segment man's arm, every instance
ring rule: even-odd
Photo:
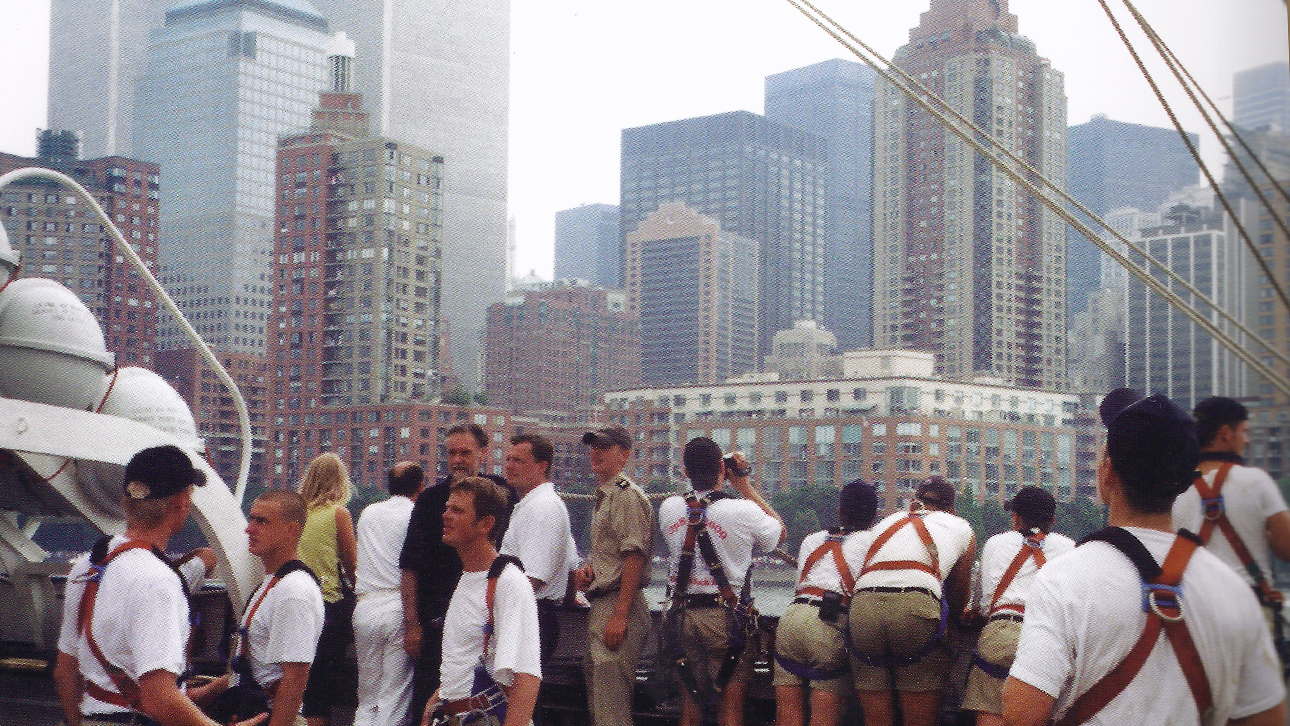
[[[531,721],[541,682],[540,678],[532,674],[520,672],[515,674],[512,684],[508,690],[507,714],[503,726],[527,726]]]
[[[1268,517],[1266,521],[1266,529],[1270,548],[1277,557],[1282,560],[1290,561],[1290,511],[1283,510]]]
[[[66,726],[81,726],[81,720],[80,703],[83,691],[83,683],[77,659],[72,655],[59,651],[57,657],[53,676],[64,716]]]
[[[1013,677],[1009,677],[1005,682],[1002,697],[1004,726],[1043,726],[1048,724],[1056,699],[1043,691]]]
[[[1284,701],[1263,712],[1238,719],[1232,719],[1228,721],[1229,726],[1283,726],[1287,721],[1286,703]]]
[[[404,569],[401,574],[400,590],[403,608],[404,642],[404,648],[407,653],[414,658],[419,656],[422,643],[422,630],[417,613],[417,583],[416,576],[413,571]]]
[[[741,496],[753,502],[764,512],[779,522],[780,526],[780,534],[778,544],[782,544],[786,541],[787,531],[781,516],[775,511],[753,486],[748,476],[735,476],[730,470],[726,468],[726,479]],[[733,454],[738,462],[742,467],[747,467],[747,463],[741,454]]]
[[[300,709],[311,663],[283,662],[279,664],[284,674],[278,684],[273,704],[272,713],[267,726],[293,726]]]
[[[177,686],[175,674],[160,669],[147,672],[139,681],[140,710],[163,726],[221,726],[206,716]],[[267,714],[262,714],[234,726],[255,726],[265,721]]]
[[[971,575],[976,555],[975,535],[969,539],[967,548],[949,572],[945,583],[946,595],[950,613],[962,613],[967,604],[971,594]]]
[[[645,555],[640,552],[629,552],[624,555],[619,589],[614,610],[602,633],[602,640],[605,646],[611,650],[617,650],[625,637],[627,614],[640,586],[645,562]]]

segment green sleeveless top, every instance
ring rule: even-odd
[[[341,598],[339,572],[339,561],[336,526],[336,512],[340,505],[330,504],[313,508],[308,511],[306,523],[301,535],[298,551],[299,557],[315,574],[319,579],[324,600],[329,603],[337,602]]]

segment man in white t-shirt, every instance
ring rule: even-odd
[[[1199,453],[1192,420],[1165,397],[1156,395],[1130,405],[1109,421],[1106,456],[1098,467],[1098,491],[1113,526],[1072,551],[1046,564],[1037,574],[1027,596],[1026,613],[1015,659],[1003,692],[1004,721],[1011,726],[1076,723],[1103,724],[1201,724],[1198,702],[1177,656],[1173,637],[1159,636],[1136,675],[1121,688],[1108,688],[1113,698],[1104,704],[1087,694],[1127,657],[1156,615],[1148,615],[1145,604],[1185,623],[1211,694],[1212,714],[1204,724],[1285,724],[1285,693],[1275,655],[1255,597],[1235,573],[1210,553],[1172,531],[1170,511],[1175,498],[1190,485]],[[1176,607],[1158,593],[1144,598],[1142,569],[1157,577],[1168,552],[1190,555],[1183,570]],[[1147,561],[1136,563],[1125,553],[1145,547],[1136,556]]]
[[[404,647],[404,614],[400,589],[401,577],[398,561],[415,501],[424,484],[424,475],[420,466],[410,461],[396,463],[388,473],[389,499],[366,506],[360,515],[356,529],[357,557],[355,592],[358,600],[352,617],[358,668],[357,706],[353,726],[399,726],[406,720],[411,699],[414,661]]]
[[[567,508],[550,480],[554,454],[554,446],[541,435],[522,434],[513,437],[505,462],[507,482],[519,496],[502,540],[500,554],[516,557],[523,563],[525,573],[531,581],[537,599],[543,664],[547,663],[556,646],[559,635],[558,610],[568,591],[569,575],[577,561],[576,546],[572,537]]]
[[[298,559],[298,542],[305,523],[307,510],[305,500],[294,491],[270,490],[259,496],[250,508],[247,530],[249,552],[263,560],[265,579],[248,600],[248,609],[241,618],[251,674],[256,682],[269,696],[270,717],[267,726],[287,726],[304,723],[299,715],[304,689],[322,630],[324,610],[321,592],[316,578]]]
[[[755,554],[766,554],[783,542],[786,535],[781,518],[752,485],[742,455],[732,454],[737,470],[726,467],[720,447],[712,440],[701,436],[686,443],[682,464],[698,498],[706,503],[704,527],[732,587],[739,588]],[[681,549],[686,537],[688,507],[685,496],[675,495],[664,500],[658,513],[659,525],[670,554],[669,583],[671,588],[684,587],[685,604],[679,622],[681,643],[697,680],[714,684],[719,726],[739,726],[743,721],[744,699],[751,672],[752,648],[745,648],[726,684],[716,682],[731,637],[725,609],[719,601],[718,584],[696,550],[688,583],[677,583]],[[686,687],[683,674],[681,726],[698,726],[702,718],[701,706]],[[742,499],[725,496],[720,489],[727,480]]]
[[[872,527],[873,542],[856,576],[856,590],[850,606],[849,625],[853,651],[852,669],[866,724],[877,726],[894,723],[893,689],[899,694],[899,706],[906,726],[931,726],[939,712],[945,680],[951,660],[941,640],[948,615],[960,615],[969,598],[971,571],[976,549],[972,525],[954,514],[955,487],[940,476],[932,476],[920,484],[907,512],[895,512]]]
[[[445,617],[439,690],[429,699],[421,723],[428,726],[437,711],[445,712],[454,726],[470,719],[472,712],[490,711],[496,716],[499,688],[505,695],[503,726],[526,726],[531,720],[541,681],[540,648],[537,621],[537,608],[532,585],[511,558],[501,559],[492,544],[498,522],[505,512],[506,496],[500,486],[483,477],[470,477],[453,482],[443,518],[443,541],[456,550],[463,564],[463,573],[452,596]],[[489,574],[496,574],[496,581],[490,587]],[[489,573],[498,564],[502,565],[496,573]]]
[[[1012,515],[1012,530],[992,536],[982,548],[980,597],[969,616],[985,624],[980,635],[962,706],[963,711],[977,711],[976,726],[1002,726],[1002,687],[1013,658],[1025,611],[1026,596],[1036,573],[1051,560],[1073,549],[1076,543],[1068,537],[1050,531],[1056,515],[1056,500],[1050,491],[1034,486],[1024,486],[1004,506]]]
[[[1213,517],[1221,510],[1263,578],[1271,579],[1271,553],[1283,560],[1290,560],[1290,513],[1277,485],[1265,471],[1244,465],[1243,454],[1249,442],[1247,431],[1248,413],[1244,405],[1230,398],[1214,397],[1201,401],[1193,410],[1200,449],[1199,469],[1207,485],[1212,488],[1220,471],[1226,471],[1219,493],[1221,503],[1212,503]],[[1212,532],[1201,532],[1207,516],[1195,484],[1176,499],[1173,506],[1173,526],[1208,535],[1207,548],[1236,571],[1252,588],[1257,585],[1222,528],[1212,525]],[[1257,586],[1256,594],[1263,595]]]
[[[190,511],[193,487],[204,485],[205,478],[181,449],[168,445],[142,450],[127,463],[123,480],[126,532],[99,542],[92,553],[74,561],[67,583],[54,677],[68,726],[94,726],[107,723],[119,723],[213,726],[213,722],[202,713],[192,699],[205,701],[224,684],[220,683],[181,692],[175,678],[186,670],[189,629],[189,605],[185,588],[194,589],[215,563],[211,550],[200,550],[174,566],[162,554],[170,538],[183,527]],[[98,589],[93,595],[88,633],[80,628],[79,613],[82,597],[92,587]],[[112,676],[90,647],[89,634],[116,675]],[[96,584],[90,560],[102,569]]]

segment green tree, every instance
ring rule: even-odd
[[[1061,501],[1058,505],[1054,530],[1078,540],[1106,526],[1106,511],[1105,507],[1087,498],[1080,497],[1073,501]]]
[[[772,505],[784,520],[788,535],[783,549],[791,553],[797,552],[802,539],[807,535],[826,527],[833,527],[837,525],[838,489],[832,486],[809,485],[776,492],[772,497]]]
[[[458,387],[448,392],[443,397],[443,403],[448,405],[467,406],[470,404],[470,397],[467,391],[462,387]]]
[[[489,401],[489,397],[486,391],[479,391],[473,395],[473,399],[476,404],[482,405],[486,405]]]

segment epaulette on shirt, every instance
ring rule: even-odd
[[[619,477],[616,483],[619,489],[626,490],[630,487],[630,482],[625,478]]]

